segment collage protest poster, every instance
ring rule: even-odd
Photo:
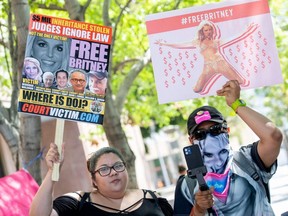
[[[249,89],[282,83],[283,79],[280,66],[269,7],[267,0],[234,0],[182,9],[155,14],[148,15],[146,18],[146,26],[148,34],[154,74],[158,96],[158,100],[160,104],[214,95],[229,80],[238,80],[242,89]]]
[[[108,75],[110,47],[112,39],[112,28],[94,24],[38,14],[31,14],[23,68],[22,73],[22,81],[19,96],[19,102],[18,111],[25,113],[50,117],[67,120],[99,124],[103,124],[105,101],[105,97]]]

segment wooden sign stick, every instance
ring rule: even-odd
[[[59,154],[59,158],[63,157],[62,156],[62,146],[63,140],[64,128],[65,120],[61,119],[56,119],[55,137],[55,143],[58,147]],[[59,179],[60,163],[54,163],[53,167],[52,176],[52,181],[58,181]]]

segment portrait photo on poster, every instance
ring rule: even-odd
[[[57,70],[62,69],[67,70],[68,68],[68,62],[70,50],[70,43],[71,39],[67,38],[64,39],[66,40],[57,40],[51,37],[42,37],[35,35],[28,35],[25,56],[30,57],[36,58],[40,63],[40,66],[43,72],[50,71],[54,74]]]
[[[36,58],[30,57],[25,57],[23,65],[22,74],[22,78],[30,79],[32,80],[36,80],[36,83],[39,84],[42,82],[42,78],[43,72],[41,68],[40,63]]]

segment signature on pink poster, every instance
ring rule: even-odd
[[[238,80],[243,89],[253,88],[281,83],[283,80],[279,63],[268,4],[266,1],[261,1],[261,6],[258,1],[252,1],[248,3],[242,3],[239,1],[230,5],[226,2],[203,7],[189,8],[172,12],[152,15],[148,16],[146,23],[149,37],[154,73],[158,95],[159,103],[164,103],[212,95],[216,94],[216,90],[220,88],[227,80]],[[257,4],[259,7],[254,10],[247,12],[248,8],[254,8]],[[165,26],[164,23],[170,23],[169,27]]]

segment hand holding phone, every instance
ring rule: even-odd
[[[199,147],[200,146],[196,144],[192,144],[194,145],[187,146],[183,148],[183,150],[186,162],[188,168],[187,175],[191,178],[197,178],[198,184],[199,184],[199,188],[202,192],[203,191],[209,190],[209,188],[205,181],[204,176],[206,175],[207,171],[207,169],[205,165],[204,164],[201,153]],[[210,208],[208,210],[209,213],[212,213],[214,209]]]
[[[205,190],[209,190],[209,188],[206,183],[204,179],[205,174],[206,176],[207,170],[207,169],[203,162],[203,161],[199,147],[197,144],[192,144],[194,145],[187,146],[183,148],[183,150],[187,165],[188,169],[187,173],[190,178],[197,178],[197,182],[198,180],[200,190],[204,191]]]

